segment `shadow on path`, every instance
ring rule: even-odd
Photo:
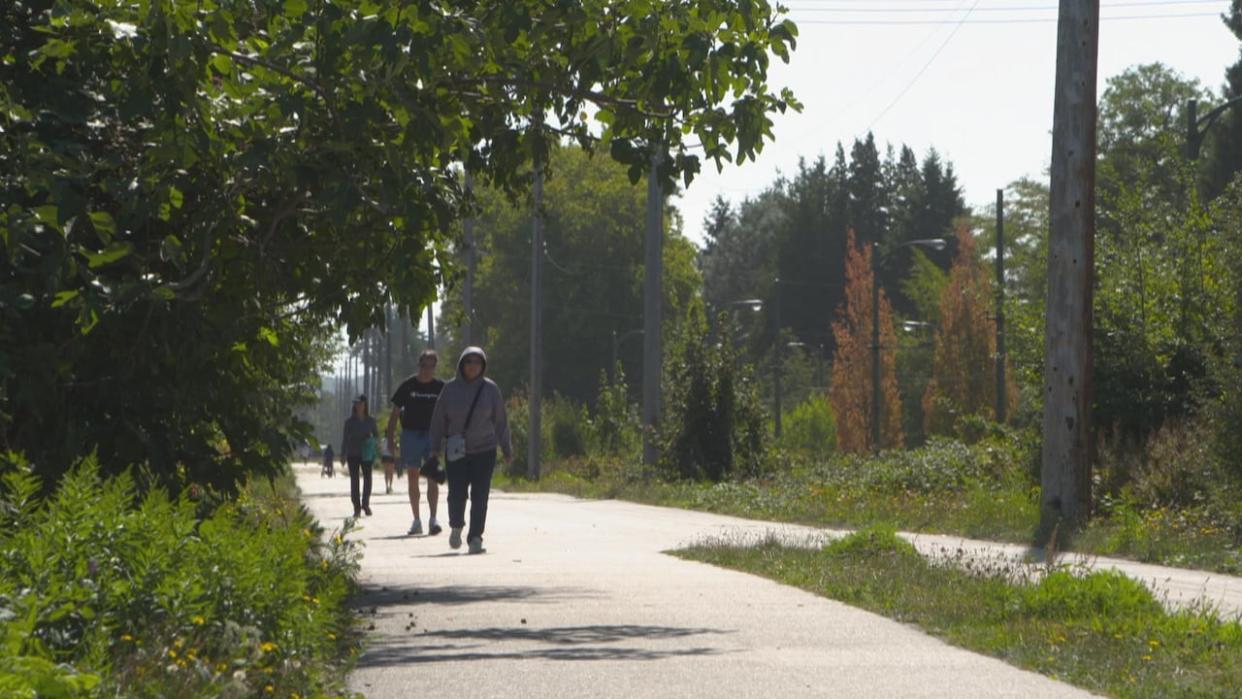
[[[643,641],[674,640],[710,634],[732,633],[715,629],[628,625],[594,625],[538,629],[524,627],[468,629],[423,632],[405,641],[397,639],[370,647],[359,660],[359,667],[380,667],[410,663],[454,662],[482,660],[512,660],[535,659],[570,661],[589,661],[612,660],[621,661],[658,660],[663,658],[712,655],[720,653],[719,649],[708,647],[675,647],[663,648],[600,645],[634,640]],[[480,643],[442,644],[441,640],[480,641]],[[539,644],[525,649],[512,647],[514,643]],[[494,651],[485,650],[497,643],[505,643]]]
[[[601,594],[590,589],[565,587],[472,586],[421,587],[417,586],[364,586],[351,605],[356,609],[377,611],[379,607],[407,604],[463,605],[478,602],[508,601],[547,604],[576,599],[598,598]]]

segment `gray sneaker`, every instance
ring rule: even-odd
[[[408,531],[408,535],[420,535],[423,533],[422,522],[418,519],[414,519]]]
[[[460,548],[462,543],[462,527],[452,527],[449,539],[449,544],[451,548],[456,549]]]
[[[486,550],[483,546],[481,537],[471,537],[468,542],[468,554],[481,554],[486,552]]]

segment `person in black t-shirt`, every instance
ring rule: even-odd
[[[419,356],[419,370],[417,374],[406,379],[396,390],[391,399],[394,406],[387,428],[387,439],[389,450],[395,453],[394,436],[398,419],[402,427],[399,455],[396,466],[399,470],[408,468],[409,496],[414,519],[407,534],[413,535],[422,534],[423,529],[419,516],[420,492],[418,480],[422,463],[434,450],[430,442],[429,431],[433,410],[445,382],[434,376],[439,357],[434,350],[427,349]],[[427,478],[427,496],[429,512],[428,535],[436,535],[442,531],[436,517],[438,502],[438,485],[433,479]]]

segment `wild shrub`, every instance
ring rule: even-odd
[[[128,474],[104,480],[91,458],[66,474],[57,491],[45,500],[37,495],[41,482],[27,470],[13,470],[4,477],[0,503],[0,630],[10,659],[0,666],[0,688],[37,692],[43,682],[90,684],[81,677],[96,675],[105,694],[144,696],[237,696],[261,694],[334,694],[339,667],[350,655],[343,643],[350,629],[344,604],[357,564],[355,550],[338,535],[325,540],[311,516],[293,501],[246,491],[200,521],[195,504],[186,495],[174,501],[157,489],[140,496]],[[48,678],[45,663],[62,666],[67,672]]]
[[[557,394],[552,400],[545,402],[544,406],[546,410],[544,420],[548,422],[553,454],[559,459],[585,456],[588,452],[588,446],[591,441],[591,429],[592,425],[589,414],[585,407],[579,406],[571,399]]]
[[[1114,570],[1103,570],[1081,575],[1065,570],[1057,570],[1046,575],[1038,582],[1022,590],[1021,609],[1023,613],[1045,619],[1088,619],[1109,620],[1131,618],[1142,618],[1162,614],[1163,608],[1148,588],[1136,580]]]
[[[766,417],[751,368],[743,363],[734,346],[732,325],[727,315],[720,315],[719,342],[710,344],[702,317],[689,320],[673,342],[664,380],[666,401],[662,424],[660,465],[666,474],[685,479],[720,481],[728,477],[757,474],[763,467],[767,448]]]
[[[619,361],[614,368],[614,379],[610,380],[605,372],[601,372],[593,425],[594,445],[592,449],[595,453],[603,455],[636,455],[641,447],[641,422],[636,404],[630,401],[625,376]]]
[[[787,448],[804,454],[823,456],[837,448],[837,429],[835,416],[826,395],[813,394],[793,409],[785,419],[783,426],[782,445]]]

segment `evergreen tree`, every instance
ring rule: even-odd
[[[765,295],[767,316],[765,342],[769,347],[775,340],[772,334],[775,324],[772,317],[779,301],[782,328],[790,328],[799,340],[809,345],[823,344],[827,339],[824,331],[831,321],[831,310],[841,297],[843,285],[841,261],[844,253],[844,221],[834,216],[836,202],[841,201],[841,172],[835,167],[830,170],[822,157],[809,164],[801,161],[797,175],[786,184],[783,204],[784,216],[776,242],[778,247],[776,276],[782,281],[778,289],[772,279]]]
[[[869,132],[864,140],[854,140],[848,170],[849,176],[847,188],[849,196],[848,225],[854,229],[860,242],[865,245],[878,242],[885,242],[889,221],[889,198],[877,147],[873,135]]]
[[[871,264],[872,251],[870,246],[856,246],[854,233],[851,229],[846,235],[845,300],[837,311],[837,318],[832,327],[836,342],[829,393],[829,400],[837,417],[838,445],[843,451],[861,453],[873,450],[872,427],[874,399],[872,364],[872,286],[875,282]],[[901,426],[901,404],[896,375],[896,339],[892,323],[892,313],[886,295],[880,290],[881,402],[881,448],[901,447],[903,440]]]

